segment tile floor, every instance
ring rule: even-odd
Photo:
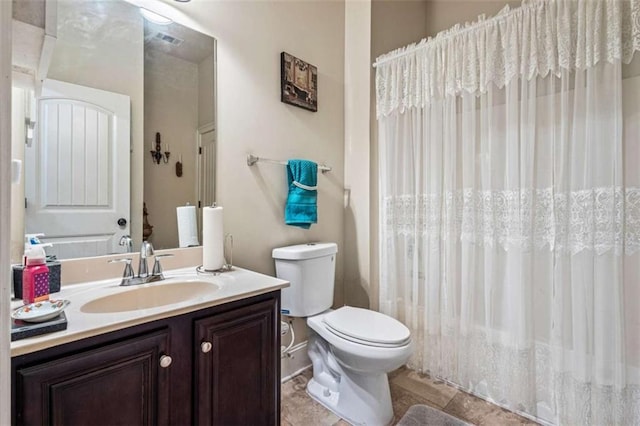
[[[389,375],[393,406],[395,416],[393,424],[397,422],[413,404],[425,404],[441,410],[451,415],[476,425],[536,425],[536,423],[450,386],[440,381],[433,380],[427,376],[402,367]],[[312,370],[308,369],[282,385],[281,422],[282,426],[348,426],[348,423],[338,417],[310,398],[307,394],[305,388],[308,381],[312,376]]]

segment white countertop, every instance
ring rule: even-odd
[[[114,279],[63,286],[60,292],[51,295],[51,299],[65,299],[71,302],[65,310],[68,323],[66,330],[23,339],[11,343],[11,356],[13,357],[109,332],[156,320],[170,317],[230,302],[288,287],[290,283],[280,279],[236,267],[231,271],[217,275],[197,274],[194,267],[164,271],[166,279],[162,281],[135,286],[119,287],[120,279]],[[80,311],[84,304],[103,297],[141,287],[157,286],[191,280],[206,281],[215,284],[219,287],[216,291],[195,297],[186,301],[152,308],[112,313],[88,313]],[[23,305],[21,299],[11,303],[12,310]]]

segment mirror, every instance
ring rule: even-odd
[[[91,256],[137,250],[143,238],[153,243],[155,249],[179,247],[176,207],[188,205],[195,206],[197,230],[201,230],[198,204],[209,205],[214,201],[215,133],[215,38],[173,22],[159,24],[156,17],[144,18],[139,7],[121,0],[59,0],[43,2],[16,2],[14,7],[12,121],[12,157],[24,161],[22,183],[12,187],[12,262],[19,262],[22,255],[24,233],[46,233],[42,241],[55,244],[47,252],[61,259]],[[195,238],[183,239],[192,245],[202,240],[200,233]]]

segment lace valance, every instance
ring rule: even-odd
[[[629,64],[635,51],[640,50],[640,0],[538,0],[523,2],[521,7],[514,9],[505,8],[498,16],[488,19],[481,16],[477,22],[464,26],[458,25],[436,36],[380,56],[377,60],[376,82],[377,117],[385,116],[398,109],[402,110],[426,105],[430,100],[458,94],[464,90],[471,93],[485,93],[489,83],[501,88],[515,78],[530,79],[537,76],[558,75],[562,69],[585,69],[604,61],[611,63],[619,60]]]
[[[629,188],[615,187],[563,192],[554,192],[551,187],[532,190],[506,190],[482,191],[470,189],[429,194],[388,196],[383,199],[382,222],[389,235],[421,235],[428,238],[434,250],[440,249],[440,239],[454,236],[464,241],[487,246],[501,245],[506,251],[511,247],[518,247],[525,250],[548,248],[552,250],[574,255],[584,250],[591,250],[599,256],[612,249],[616,255],[626,254],[630,255],[640,250],[640,188],[634,187]]]

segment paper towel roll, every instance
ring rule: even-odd
[[[179,239],[179,247],[199,246],[197,234],[197,228],[196,211],[195,206],[186,205],[188,206],[183,206],[177,207],[177,219]]]
[[[13,184],[17,184],[20,182],[22,165],[22,161],[18,159],[12,159],[11,178],[12,185]]]
[[[203,207],[203,266],[205,270],[216,270],[221,268],[224,264],[224,241],[223,218],[223,207]]]

